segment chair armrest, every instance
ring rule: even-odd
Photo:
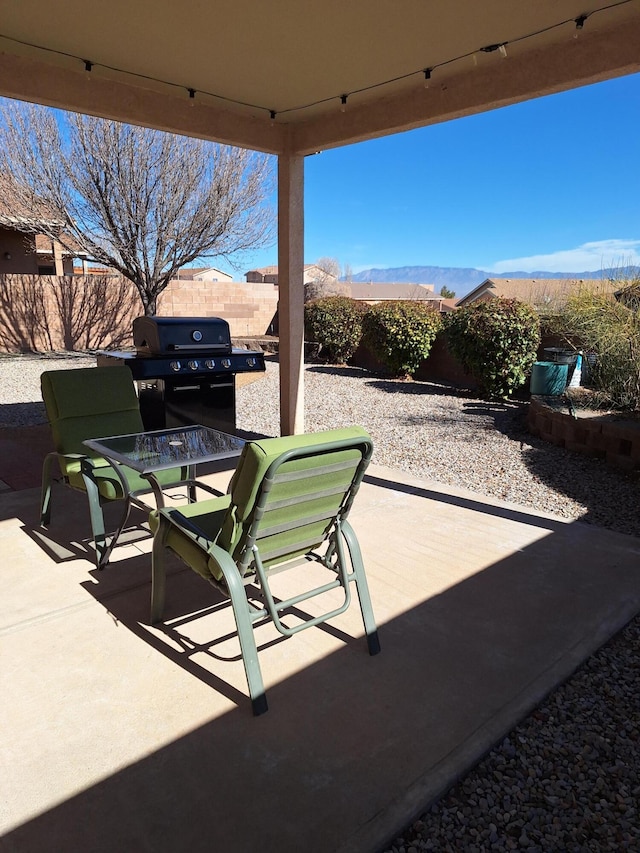
[[[209,543],[211,542],[210,537],[196,524],[177,509],[172,509],[170,513],[166,512],[162,513],[168,520],[176,526],[184,529],[192,534],[199,539],[201,538],[205,540]]]

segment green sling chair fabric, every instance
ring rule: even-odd
[[[99,501],[125,500],[128,496],[125,492],[120,478],[108,461],[98,456],[83,445],[83,440],[145,431],[130,370],[125,366],[45,371],[41,377],[42,394],[52,433],[55,452],[63,479],[71,487],[89,493],[91,520],[99,568],[103,566],[106,549],[103,519]],[[50,519],[51,481],[51,455],[45,461],[43,472],[41,523],[46,526]],[[122,468],[127,481],[129,493],[148,492],[151,488],[148,480],[132,469]],[[179,468],[160,472],[159,479],[162,484],[174,483],[184,478]],[[88,475],[97,489],[97,498],[91,499],[92,484],[87,482]]]
[[[363,428],[357,426],[323,432],[248,442],[245,446],[225,496],[180,507],[153,511],[149,522],[154,533],[152,621],[160,620],[164,604],[164,549],[169,548],[191,568],[231,597],[255,714],[266,711],[266,702],[250,624],[269,614],[281,633],[288,635],[321,622],[345,610],[350,601],[349,582],[356,583],[371,655],[380,650],[358,543],[346,518],[372,452],[371,439]],[[324,543],[329,543],[328,560],[319,559],[339,579],[295,599],[295,603],[339,585],[345,590],[345,603],[335,610],[288,630],[280,620],[279,611],[286,608],[286,602],[276,605],[268,587],[268,573],[297,557],[315,552]],[[232,588],[247,574],[253,582],[255,573],[268,607],[250,616],[246,594],[236,594]],[[345,567],[344,542],[346,542],[352,566],[351,574]]]

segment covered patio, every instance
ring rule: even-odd
[[[305,3],[216,0],[208,4],[187,0],[179,5],[113,0],[108,9],[94,0],[69,0],[52,14],[44,0],[23,0],[5,6],[0,31],[0,95],[222,142],[275,155],[278,162],[278,245],[281,382],[280,417],[282,434],[304,431],[303,345],[304,157],[329,149],[460,117],[640,71],[640,3],[636,0],[542,0],[532,3],[491,0],[480,5],[467,0],[391,3],[386,0],[315,0]]]
[[[494,501],[373,465],[351,515],[363,549],[383,653],[369,658],[356,606],[330,624],[283,641],[271,625],[256,630],[270,711],[253,718],[230,610],[213,589],[176,561],[170,565],[166,622],[149,627],[150,540],[144,536],[118,547],[107,570],[96,572],[89,549],[86,498],[60,486],[49,531],[38,527],[38,489],[28,488],[0,493],[0,542],[4,591],[0,643],[3,670],[2,715],[5,729],[1,849],[23,853],[48,850],[259,851],[379,851],[435,798],[442,794],[584,660],[640,610],[638,539]],[[230,472],[217,470],[205,479],[223,489]]]
[[[38,490],[30,487],[0,493],[0,543],[3,579],[2,629],[4,748],[2,849],[23,853],[48,850],[116,850],[377,851],[479,758],[552,689],[640,610],[637,539],[523,509],[373,466],[351,515],[363,548],[383,653],[369,659],[354,608],[326,629],[314,629],[283,643],[265,627],[257,634],[271,711],[253,719],[228,613],[205,584],[175,563],[170,580],[166,623],[149,628],[149,540],[143,538],[119,549],[109,570],[97,574],[83,540],[87,533],[85,498],[67,491],[60,495],[52,530],[37,528]],[[283,434],[304,430],[303,344],[304,158],[321,150],[440,122],[640,70],[640,3],[560,0],[516,4],[507,0],[405,3],[355,2],[174,4],[70,1],[54,10],[42,0],[22,0],[2,10],[0,94],[268,152],[278,157],[278,199],[281,362],[280,423]],[[229,471],[209,475],[223,489]]]

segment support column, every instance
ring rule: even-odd
[[[52,251],[54,262],[54,268],[56,276],[63,276],[64,274],[63,260],[62,253],[62,249],[61,244],[56,240],[52,240]]]
[[[297,155],[281,154],[278,158],[278,274],[279,296],[278,310],[279,328],[280,403],[280,425],[281,435],[290,435],[304,432],[304,239],[304,157]]]

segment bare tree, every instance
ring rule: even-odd
[[[324,257],[317,260],[314,265],[316,269],[315,278],[305,284],[305,302],[322,297],[340,295],[350,295],[350,285],[346,282],[340,281],[340,263],[334,258],[328,257]]]
[[[11,183],[11,203],[19,210],[51,209],[56,213],[38,223],[38,231],[56,239],[69,251],[116,270],[135,284],[147,315],[156,313],[157,298],[180,268],[199,258],[219,257],[237,265],[243,252],[273,243],[275,217],[270,202],[273,186],[272,161],[265,155],[93,117],[55,111],[45,107],[4,100],[0,102],[0,171],[4,171]],[[25,232],[33,225],[24,224]]]

